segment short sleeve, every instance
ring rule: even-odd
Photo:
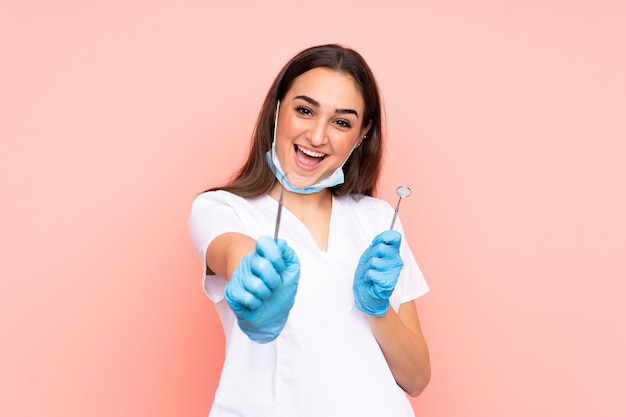
[[[396,289],[392,297],[391,302],[397,310],[400,304],[416,299],[429,292],[429,288],[421,270],[408,244],[400,219],[398,219],[395,227],[402,235],[402,241],[400,249],[400,253],[404,264]]]
[[[229,232],[238,232],[243,233],[244,229],[241,220],[233,207],[229,193],[222,191],[214,191],[201,194],[194,199],[188,221],[188,228],[192,242],[202,264],[202,284],[205,292],[212,301],[217,302],[223,298],[223,291],[227,281],[221,277],[207,274],[206,251],[213,239],[222,234]]]
[[[390,300],[391,305],[397,310],[400,304],[411,301],[427,293],[429,288],[420,268],[409,246],[401,220],[398,215],[393,229],[401,233],[402,237],[400,249],[400,254],[403,261],[403,267]],[[368,244],[374,236],[389,228],[389,222],[394,214],[394,210],[386,201],[372,197],[357,195],[351,195],[356,203],[353,213],[354,226],[363,229],[368,237]]]

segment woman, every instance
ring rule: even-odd
[[[402,233],[401,223],[387,231],[394,212],[390,205],[373,197],[380,171],[383,148],[380,96],[373,74],[359,53],[336,44],[308,48],[292,58],[277,76],[261,108],[247,160],[229,183],[200,194],[194,201],[188,225],[194,244],[204,263],[204,290],[215,303],[226,335],[226,358],[210,416],[377,416],[414,416],[406,394],[418,396],[430,379],[429,355],[413,300],[429,290]],[[284,202],[280,229],[275,228],[279,201]]]

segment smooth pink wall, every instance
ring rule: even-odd
[[[212,305],[201,293],[199,263],[188,239],[185,222],[194,193],[224,180],[241,161],[259,106],[273,77],[286,60],[305,46],[337,41],[362,51],[379,77],[387,108],[390,142],[380,196],[392,202],[395,186],[406,183],[415,191],[400,211],[413,249],[433,291],[417,303],[432,353],[433,379],[426,391],[413,402],[418,416],[464,417],[539,416],[616,416],[626,414],[625,258],[626,58],[626,8],[617,1],[408,1],[228,2],[155,0],[109,2],[31,1],[0,5],[0,277],[0,417],[207,416],[221,366],[223,337]]]

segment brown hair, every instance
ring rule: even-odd
[[[350,75],[354,80],[364,99],[365,109],[361,130],[371,121],[371,126],[364,141],[357,147],[344,165],[344,183],[330,188],[331,193],[339,196],[351,193],[362,194],[372,196],[375,192],[382,165],[383,146],[382,119],[382,105],[377,84],[371,70],[361,55],[354,50],[334,44],[328,44],[305,49],[290,60],[279,73],[267,94],[259,114],[253,134],[252,144],[246,161],[240,169],[226,185],[212,188],[206,191],[225,190],[246,198],[258,197],[267,193],[277,181],[273,172],[266,161],[266,154],[272,144],[274,124],[274,116],[278,100],[282,100],[298,76],[314,68],[323,67]]]

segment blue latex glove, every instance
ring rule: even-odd
[[[225,288],[225,298],[238,319],[238,323],[243,332],[252,340],[259,343],[268,343],[275,339],[283,329],[286,323],[289,312],[294,303],[300,272],[300,264],[295,252],[281,238],[277,242],[268,236],[264,236],[257,239],[255,251],[241,260]]]
[[[374,238],[371,246],[366,249],[359,261],[355,274],[353,289],[356,305],[359,310],[372,316],[383,316],[388,310],[390,305],[389,300],[397,282],[403,263],[399,251],[401,240],[401,234],[393,230],[388,230],[381,233]]]

